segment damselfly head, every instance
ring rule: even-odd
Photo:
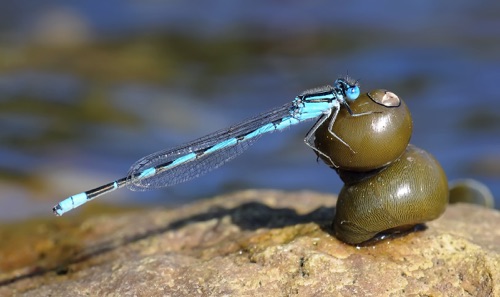
[[[345,76],[347,77],[337,79],[335,82],[335,87],[341,90],[342,92],[348,100],[354,100],[358,98],[360,94],[360,91],[359,84],[358,80],[355,80],[348,76]]]

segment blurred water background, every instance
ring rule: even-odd
[[[441,163],[450,179],[472,177],[488,185],[500,203],[500,1],[430,1],[403,2],[394,0],[369,1],[142,1],[94,0],[40,1],[18,0],[3,2],[0,19],[0,221],[51,215],[51,207],[61,199],[124,176],[131,164],[144,155],[189,141],[288,102],[305,89],[331,83],[347,73],[360,80],[363,93],[378,88],[390,89],[404,99],[412,112],[414,123],[412,143],[432,153]],[[302,140],[313,121],[262,138],[242,156],[217,170],[187,183],[165,189],[145,192],[116,191],[93,202],[97,204],[156,206],[173,206],[216,194],[247,188],[302,189],[338,193],[342,185],[335,173],[319,162]]]

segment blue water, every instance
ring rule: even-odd
[[[441,163],[450,179],[472,177],[488,185],[500,206],[500,55],[500,3],[496,1],[422,1],[411,3],[380,1],[375,4],[347,1],[334,4],[329,1],[255,1],[244,3],[221,1],[135,1],[46,1],[42,3],[23,0],[3,5],[0,15],[0,177],[0,221],[51,214],[51,207],[61,199],[124,176],[131,164],[144,155],[189,141],[290,101],[303,90],[329,83],[347,72],[361,81],[362,93],[377,88],[387,88],[404,99],[413,114],[414,126],[412,143],[432,153]],[[201,178],[166,189],[147,192],[117,191],[92,203],[104,202],[127,205],[177,205],[212,195],[245,188],[302,189],[338,193],[342,187],[338,177],[315,157],[302,140],[312,123],[306,123],[283,132],[265,136],[239,158]],[[147,58],[159,54],[158,62]],[[158,51],[157,38],[164,38]],[[123,43],[135,45],[123,50]]]

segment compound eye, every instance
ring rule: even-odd
[[[346,94],[347,99],[352,100],[354,100],[358,98],[360,94],[360,90],[358,86],[352,86],[347,89]]]

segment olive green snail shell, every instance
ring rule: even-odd
[[[450,204],[457,203],[468,203],[483,206],[489,208],[494,208],[494,199],[493,195],[488,187],[484,184],[478,181],[473,179],[468,178],[464,179],[455,180],[451,182],[449,188],[450,196],[449,200]]]
[[[386,90],[379,89],[361,95],[354,101],[348,104],[355,115],[351,117],[346,108],[340,108],[332,130],[339,138],[349,145],[349,147],[332,135],[328,130],[331,117],[316,130],[314,143],[316,148],[328,155],[333,163],[324,156],[318,155],[327,165],[337,168],[352,171],[359,171],[363,172],[379,168],[391,163],[401,155],[409,143],[412,131],[412,121],[410,113],[405,103],[395,94]]]
[[[356,183],[346,185],[342,188],[337,202],[335,218],[333,223],[336,237],[349,244],[358,244],[368,240],[386,230],[407,226],[411,226],[438,218],[446,209],[449,193],[446,175],[438,162],[427,152],[410,144],[403,155],[389,166],[377,173]]]

